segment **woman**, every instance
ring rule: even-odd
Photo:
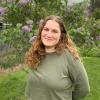
[[[34,43],[34,44],[27,54],[26,56],[27,60],[28,66],[30,66],[30,73],[28,79],[25,93],[27,97],[31,100],[79,100],[87,95],[89,91],[89,84],[87,74],[83,65],[80,60],[79,54],[78,53],[73,43],[65,29],[64,25],[60,17],[56,16],[50,16],[47,18],[40,24],[39,29],[38,35]]]

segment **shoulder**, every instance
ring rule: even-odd
[[[65,59],[66,59],[68,63],[69,69],[76,69],[81,66],[83,66],[83,64],[80,59],[75,58],[73,54],[68,50],[66,48],[65,53]]]
[[[72,52],[74,53],[71,52],[66,48],[64,51],[67,59],[75,61],[81,61],[79,62],[83,61],[81,59],[81,57],[80,57],[74,54],[76,53]],[[78,53],[77,52],[77,54],[78,54]]]
[[[64,50],[64,54],[66,57],[66,59],[71,60],[75,60],[75,58],[73,54],[67,49]]]

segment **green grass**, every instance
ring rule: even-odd
[[[15,72],[8,74],[1,74],[0,77],[0,100],[26,100],[26,98],[24,96],[25,87],[27,78],[27,73],[23,70],[21,71]],[[91,90],[90,93],[84,100],[100,100],[100,58],[94,57],[85,57],[84,59],[83,57],[85,67],[86,67],[87,72],[89,77],[90,85]]]
[[[15,72],[8,74],[4,74],[0,75],[0,100],[25,100],[24,93],[25,89],[24,91],[25,87],[26,81],[27,74],[26,76],[27,73],[23,71],[18,71],[20,72]]]
[[[84,64],[86,68],[88,74],[90,85],[90,90],[91,88],[89,96],[86,98],[84,99],[87,100],[100,100],[100,58],[92,57],[86,57],[88,58],[84,58]]]

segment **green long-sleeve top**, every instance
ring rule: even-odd
[[[29,74],[25,91],[25,95],[32,100],[79,100],[84,97],[88,94],[90,87],[89,89],[89,84],[87,74],[85,69],[83,65],[80,60],[75,59],[73,55],[68,51],[66,50],[65,52],[60,55],[59,55],[55,53],[47,53],[44,59],[42,59],[37,69],[38,70],[35,70],[31,69]]]

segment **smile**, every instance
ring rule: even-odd
[[[45,40],[50,40],[51,41],[55,39],[44,37]]]

